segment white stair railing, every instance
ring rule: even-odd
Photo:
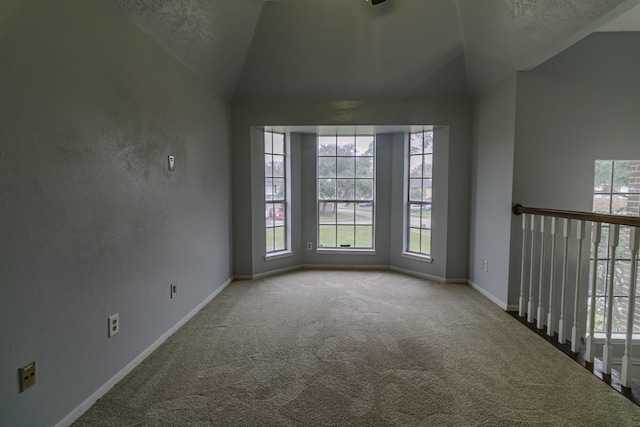
[[[596,344],[594,335],[595,327],[596,298],[597,278],[599,246],[601,241],[601,236],[602,224],[599,222],[595,222],[593,228],[592,242],[593,246],[593,259],[591,271],[591,283],[589,303],[589,332],[587,336],[585,355],[585,360],[590,363],[594,363],[595,349],[595,344]]]
[[[640,228],[634,226],[630,231],[630,240],[629,244],[631,254],[630,281],[628,308],[626,329],[625,352],[622,361],[621,384],[626,387],[631,387],[633,361],[632,354],[632,341],[634,325],[635,307],[637,276],[637,259],[640,242]]]
[[[518,315],[541,331],[546,328],[546,334],[552,337],[557,333],[558,343],[563,344],[570,340],[570,352],[577,353],[583,350],[585,362],[594,363],[598,348],[602,343],[602,374],[609,374],[614,360],[612,334],[622,322],[623,309],[618,309],[615,326],[613,314],[615,299],[620,296],[627,299],[626,329],[620,379],[620,384],[625,387],[631,387],[633,375],[633,336],[637,287],[638,256],[640,245],[640,218],[636,217],[592,214],[592,213],[529,208],[516,205],[513,210],[515,214],[522,215],[522,247]],[[620,269],[616,270],[617,261],[616,250],[622,245],[620,236],[621,226],[628,233],[630,264],[627,292],[622,295],[615,295],[617,281],[621,279]],[[603,226],[608,228],[608,249],[605,294],[598,296],[599,250],[602,238]],[[558,228],[560,218],[562,222],[563,245],[561,254],[556,253]],[[556,287],[556,267],[557,255],[562,258],[560,289]],[[596,326],[596,314],[599,309],[604,332],[604,342]],[[569,321],[566,315],[572,313],[570,338],[566,335]],[[547,289],[549,293],[546,320],[544,302]],[[586,257],[584,253],[585,243],[591,250],[591,257]],[[604,297],[603,307],[598,307],[597,299]],[[573,300],[569,301],[566,294],[573,291]],[[575,239],[571,238],[573,223],[575,232]],[[556,310],[560,314],[556,325],[555,320]],[[546,236],[551,236],[548,246]],[[559,293],[560,301],[555,300]],[[570,279],[574,286],[571,290]],[[590,261],[591,268],[586,267]]]

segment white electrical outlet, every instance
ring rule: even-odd
[[[307,250],[312,250],[312,242],[307,242],[307,247],[306,245]]]
[[[119,333],[119,313],[117,313],[113,315],[108,317],[108,337],[110,338]]]
[[[488,272],[488,260],[484,259],[483,262],[483,270],[486,272]]]
[[[170,286],[170,295],[172,299],[177,296],[177,283],[172,283]]]

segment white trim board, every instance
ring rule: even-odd
[[[506,303],[502,301],[486,290],[471,280],[468,280],[468,284],[474,289],[504,310],[509,311],[510,306]]]
[[[185,316],[130,362],[115,375],[105,383],[66,416],[55,425],[57,427],[68,427],[90,408],[94,403],[104,395],[143,361],[172,335],[185,324],[207,304],[212,300],[234,280],[230,278],[201,302]]]

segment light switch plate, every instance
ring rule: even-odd
[[[173,155],[169,155],[168,158],[168,163],[169,171],[175,171],[175,158]]]

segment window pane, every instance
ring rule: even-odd
[[[336,181],[333,179],[324,179],[320,178],[322,179],[318,179],[319,189],[319,194],[318,196],[320,200],[336,200]]]
[[[264,132],[264,152],[267,153],[271,153],[273,152],[272,147],[272,133],[268,132]]]
[[[421,154],[423,151],[423,134],[421,133],[412,133],[410,136],[410,149],[409,153],[412,154]]]
[[[629,161],[614,161],[613,167],[614,171],[613,178],[613,192],[628,192],[629,172]]]
[[[355,247],[354,234],[354,225],[337,225],[337,243],[338,247]]]
[[[433,133],[434,132],[430,131],[424,133],[424,153],[433,153]]]
[[[330,178],[336,176],[336,157],[322,157],[318,159],[318,178]]]
[[[284,134],[274,133],[273,134],[273,153],[275,154],[284,155]]]
[[[337,139],[337,156],[355,156],[355,136],[338,136]]]
[[[337,179],[337,198],[340,200],[349,200],[354,199],[355,195],[355,180],[351,179]]]
[[[355,246],[361,248],[373,247],[372,237],[373,233],[373,229],[371,225],[357,225],[355,228]]]
[[[355,222],[362,225],[366,224],[369,225],[373,224],[373,203],[369,202],[364,202],[356,205],[355,216]]]
[[[593,212],[600,213],[609,214],[610,210],[611,202],[611,196],[603,194],[593,194]]]
[[[273,198],[279,200],[283,200],[285,196],[285,179],[283,178],[274,178],[273,181]]]
[[[409,182],[409,197],[410,201],[421,201],[422,199],[422,179],[410,179]]]
[[[374,156],[374,140],[373,136],[356,136],[356,156]]]
[[[423,186],[422,201],[427,202],[431,202],[432,183],[432,179],[424,179],[423,182]]]
[[[341,203],[338,205],[337,216],[337,220],[338,224],[349,224],[353,225],[355,222],[355,209],[354,204],[350,204],[346,205]]]
[[[283,250],[286,248],[285,239],[285,228],[283,227],[277,227],[273,229],[274,231],[274,250],[279,251]]]
[[[430,205],[424,205],[424,203],[421,207],[420,218],[421,216],[420,223],[421,228],[431,228],[431,216]]]
[[[319,225],[319,247],[336,247],[336,225]]]
[[[280,155],[273,155],[273,176],[278,177],[284,177],[285,175],[285,163],[284,156]]]
[[[265,154],[265,176],[267,177],[271,177],[273,173],[273,166],[272,168],[273,162],[273,158],[271,154]]]
[[[355,158],[351,157],[345,158],[337,158],[337,178],[351,178],[355,176]]]
[[[335,208],[335,203],[327,203],[319,202],[319,218],[320,224],[336,224],[337,220],[337,212]]]
[[[361,178],[373,178],[374,168],[373,157],[357,157],[356,160],[356,177]]]
[[[423,229],[422,231],[421,229],[421,248],[420,252],[424,254],[430,254],[431,246],[431,230],[427,230]]]
[[[612,332],[626,332],[626,316],[623,315],[623,311],[627,305],[627,298],[613,297],[613,313]]]
[[[265,178],[265,201],[269,201],[274,199],[275,191],[273,180],[272,178]]]
[[[410,161],[409,159],[410,165],[410,177],[415,177],[419,178],[422,177],[423,167],[423,156],[410,156]]]
[[[427,178],[428,177],[432,177],[432,160],[433,156],[429,154],[430,155],[425,155],[423,159],[423,169],[422,174],[423,172],[423,177]]]
[[[318,153],[319,156],[336,156],[336,136],[318,136],[318,142],[319,146]]]
[[[414,228],[410,228],[408,238],[409,242],[409,251],[414,252],[420,252],[420,240],[421,234],[419,229]]]
[[[274,219],[272,214],[274,211],[274,204],[268,202],[265,206],[265,213],[266,227],[272,227],[276,224],[274,224]]]
[[[372,201],[373,199],[373,186],[374,184],[373,179],[359,179],[355,181],[356,188],[355,199],[359,200],[363,200]]]
[[[596,160],[595,163],[594,186],[594,192],[609,192],[610,188],[612,169],[612,161],[604,160]]]
[[[272,228],[266,228],[266,252],[270,252],[274,251],[274,229]]]

